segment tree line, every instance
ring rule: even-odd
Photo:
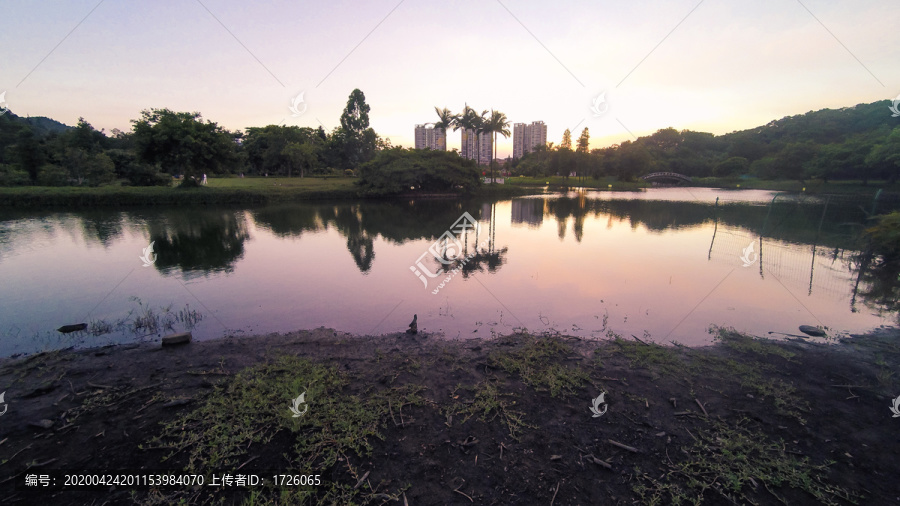
[[[96,186],[116,183],[135,186],[170,185],[174,176],[182,179],[184,185],[198,184],[203,174],[244,174],[294,176],[347,174],[373,158],[378,150],[390,148],[390,142],[377,135],[369,125],[369,106],[362,91],[354,89],[340,118],[340,126],[327,133],[323,128],[276,125],[248,128],[244,131],[230,131],[194,112],[178,112],[163,108],[142,111],[140,118],[133,120],[131,132],[97,130],[82,117],[74,128],[46,118],[21,118],[9,111],[0,117],[0,186],[33,185],[55,186],[76,185]]]
[[[349,96],[338,127],[327,133],[323,128],[275,125],[230,131],[194,112],[178,112],[167,109],[148,109],[132,122],[131,132],[97,130],[82,117],[73,128],[46,118],[21,118],[9,111],[0,116],[0,186],[31,185],[169,185],[175,175],[186,185],[195,184],[203,174],[236,174],[294,176],[351,174],[360,175],[360,184],[366,192],[386,194],[410,190],[471,189],[479,170],[461,158],[393,148],[369,126],[369,107],[361,90],[355,89]],[[612,176],[629,181],[652,172],[671,171],[694,177],[726,177],[753,176],[768,179],[847,179],[896,181],[900,176],[900,119],[890,117],[887,100],[834,110],[827,109],[776,120],[760,127],[717,136],[710,133],[666,128],[647,136],[600,149],[589,149],[590,133],[586,127],[575,142],[567,129],[559,145],[542,146],[509,164],[513,174],[530,176],[571,175],[598,177]],[[461,114],[435,107],[438,117],[435,128],[471,131],[493,135],[495,151],[497,135],[510,136],[507,115],[495,110],[478,113],[466,104]]]
[[[827,109],[779,119],[759,127],[718,136],[709,133],[669,128],[659,130],[653,134],[605,148],[588,150],[590,132],[584,128],[573,150],[570,130],[565,130],[561,144],[550,143],[510,163],[513,174],[530,176],[571,175],[598,177],[614,176],[626,182],[650,173],[668,171],[695,177],[716,177],[733,178],[751,176],[767,179],[805,180],[809,179],[834,180],[845,179],[862,180],[879,179],[894,182],[900,177],[900,121],[888,112],[889,100],[834,110]]]

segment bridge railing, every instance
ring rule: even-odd
[[[689,182],[693,179],[690,177],[682,174],[671,172],[656,172],[641,177],[641,179],[647,180],[652,179],[660,179],[664,178],[677,179]]]

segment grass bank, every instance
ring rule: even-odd
[[[208,186],[199,188],[106,186],[100,187],[0,187],[0,207],[53,207],[209,205],[220,204],[259,204],[322,199],[359,199],[354,177],[291,177],[210,178]],[[521,195],[560,191],[573,187],[582,187],[616,191],[634,191],[652,187],[648,182],[620,182],[612,178],[566,178],[555,176],[544,178],[512,177],[505,179],[505,184],[483,185],[475,192],[475,197],[496,198],[508,198]],[[715,178],[696,178],[691,186],[731,189],[760,189],[780,191],[815,193],[837,193],[871,195],[881,187],[893,191],[900,191],[900,185],[888,186],[882,182],[872,182],[868,185],[853,181],[830,182],[812,181],[805,183],[794,181],[734,180]]]
[[[113,186],[91,187],[26,187],[0,188],[0,206],[36,207],[61,206],[65,207],[94,206],[111,206],[196,205],[282,202],[296,200],[356,198],[356,189],[351,178],[211,178],[207,187],[193,188],[165,187],[119,187]]]
[[[158,206],[238,204],[259,204],[311,200],[339,200],[360,198],[355,184],[356,178],[338,177],[291,177],[231,177],[226,178],[210,178],[207,186],[198,188],[105,186],[99,187],[0,187],[0,206],[13,207],[82,207],[105,206]],[[542,190],[502,185],[484,185],[474,195],[478,197],[507,197],[537,193]]]

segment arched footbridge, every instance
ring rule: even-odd
[[[653,182],[674,182],[679,183],[692,181],[691,177],[682,174],[671,172],[655,172],[641,177],[642,180]]]

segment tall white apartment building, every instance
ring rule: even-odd
[[[493,154],[492,152],[493,146],[491,134],[485,133],[481,133],[477,135],[477,147],[476,144],[476,134],[474,130],[470,129],[463,129],[461,136],[461,148],[460,155],[464,158],[475,160],[478,164],[489,164]]]
[[[536,146],[546,145],[547,139],[547,125],[542,121],[535,121],[530,124],[520,123],[514,123],[513,140],[513,158],[521,158],[524,154],[532,152]]]
[[[446,131],[440,128],[434,128],[429,125],[415,125],[415,149],[419,149],[446,150]]]

